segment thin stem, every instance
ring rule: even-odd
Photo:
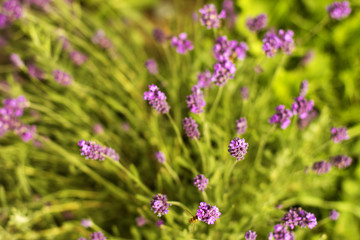
[[[178,140],[178,141],[183,149],[184,151],[187,156],[189,155],[188,151],[183,141],[179,130],[174,120],[169,113],[166,113],[166,114],[170,121],[172,125],[174,130],[176,133]]]
[[[231,175],[236,165],[239,161],[236,160],[231,166],[229,170],[227,172],[228,172],[226,182],[227,186],[226,184],[226,189],[228,189],[230,184]],[[226,171],[226,169],[224,170]]]
[[[258,150],[256,154],[256,156],[254,162],[255,167],[259,169],[260,171],[263,168],[260,162],[261,158],[259,157],[262,155],[264,147],[269,137],[275,129],[276,127],[276,125],[273,125],[264,137],[262,137],[260,142]]]
[[[205,174],[207,170],[206,162],[205,157],[203,152],[202,147],[198,139],[196,138],[195,137],[195,141],[199,149],[201,157],[202,162],[203,172]]]
[[[164,164],[163,164],[169,173],[171,175],[178,185],[181,185],[182,184],[178,176],[174,170],[172,169],[170,165],[165,162]]]
[[[205,202],[208,202],[208,197],[205,191],[202,191],[202,195],[204,199]]]
[[[214,102],[210,111],[209,116],[212,118],[214,112],[218,105],[223,91],[223,87],[219,87],[219,89]]]
[[[193,215],[190,210],[189,208],[188,208],[183,204],[179,202],[175,201],[168,201],[169,204],[176,206],[181,208],[187,212],[191,215],[193,216]]]
[[[322,20],[309,31],[304,40],[305,44],[308,41],[317,33],[328,23],[329,19],[327,15],[322,19]]]

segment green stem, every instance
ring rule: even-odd
[[[262,137],[258,148],[254,162],[254,166],[259,170],[264,170],[261,164],[261,160],[260,156],[262,155],[264,148],[265,145],[269,137],[273,132],[276,128],[276,125],[273,125],[264,137]]]
[[[166,161],[164,164],[163,164],[169,173],[173,178],[179,186],[182,185],[182,184],[177,174],[176,173]]]
[[[168,201],[169,204],[176,206],[181,208],[187,212],[191,215],[193,216],[193,215],[190,210],[189,208],[188,208],[183,204],[179,202],[175,201]]]
[[[223,91],[223,87],[219,87],[219,89],[213,104],[209,113],[210,118],[212,119],[214,113],[218,105]]]
[[[226,184],[226,189],[228,189],[230,184],[231,176],[232,173],[236,165],[239,161],[236,160],[231,166],[229,170],[227,171]],[[226,169],[225,170],[226,172]]]
[[[179,130],[174,120],[169,113],[166,113],[166,114],[170,121],[171,125],[172,125],[178,139],[178,141],[183,149],[186,155],[189,156],[188,150],[187,149],[183,141]]]
[[[205,174],[207,170],[206,162],[205,157],[203,152],[202,147],[198,139],[196,138],[195,137],[195,141],[199,149],[201,157],[202,162],[203,172]]]

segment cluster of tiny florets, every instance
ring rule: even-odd
[[[150,74],[152,74],[153,75],[158,73],[158,66],[155,60],[153,59],[148,59],[145,63],[145,65]]]
[[[248,18],[246,24],[250,31],[255,32],[262,30],[266,27],[267,23],[267,15],[265,14],[261,14],[253,18]]]
[[[292,111],[294,115],[298,115],[300,119],[304,119],[308,117],[309,113],[313,110],[314,104],[314,103],[312,100],[308,101],[302,96],[298,96],[292,105]]]
[[[193,119],[190,117],[183,119],[183,127],[187,136],[191,139],[193,140],[195,138],[199,139],[200,135],[200,132],[198,130],[198,126],[194,119]]]
[[[350,166],[352,162],[352,158],[346,155],[339,155],[337,156],[331,157],[330,160],[331,165],[336,167],[340,169],[349,167]]]
[[[243,42],[238,42],[235,40],[228,40],[226,36],[222,36],[217,39],[213,49],[216,60],[221,61],[227,60],[231,60],[236,57],[236,58],[240,60],[244,60],[246,56],[246,52],[248,49],[247,43]]]
[[[206,5],[201,9],[198,11],[201,13],[201,17],[200,20],[202,24],[203,25],[207,27],[207,29],[215,28],[219,28],[221,23],[221,19],[223,19],[226,17],[226,13],[225,10],[222,10],[218,15],[215,5],[211,4],[207,4],[209,5]]]
[[[193,44],[190,40],[187,39],[187,34],[185,33],[180,33],[178,37],[174,36],[172,37],[171,41],[171,45],[174,47],[176,47],[178,53],[180,54],[184,54],[189,51],[194,49]]]
[[[349,139],[349,137],[347,133],[347,129],[345,127],[341,127],[337,128],[333,127],[331,130],[331,139],[336,143],[338,143],[345,140]]]
[[[289,227],[293,230],[295,226],[299,226],[303,228],[307,227],[311,229],[315,227],[317,225],[317,221],[315,215],[300,208],[292,208],[284,216],[281,220],[283,221],[285,225]]]
[[[217,219],[220,218],[221,213],[220,213],[219,209],[215,206],[210,206],[212,205],[205,203],[207,202],[201,202],[198,210],[196,215],[197,217],[197,219],[210,225],[214,224]]]
[[[243,160],[246,153],[247,153],[248,143],[246,143],[244,138],[241,139],[237,137],[235,137],[235,138],[231,140],[229,144],[228,151],[229,152],[231,156],[235,157],[238,161]]]
[[[247,129],[247,123],[246,118],[241,118],[237,120],[236,121],[236,125],[235,129],[237,133],[238,134],[240,135],[245,133]]]
[[[206,88],[210,87],[212,80],[212,75],[210,71],[209,70],[205,70],[203,73],[199,73],[198,76],[198,81],[197,86],[200,88]]]
[[[254,231],[249,230],[249,232],[248,230],[245,234],[245,240],[256,240],[257,236],[256,232]]]
[[[203,93],[201,89],[196,85],[192,87],[192,94],[186,97],[186,101],[191,112],[198,114],[202,113],[205,110],[203,109],[206,103],[203,97]]]
[[[278,124],[283,129],[285,129],[290,125],[291,121],[290,119],[293,115],[292,111],[287,109],[286,110],[284,105],[280,105],[275,109],[276,111],[276,113],[269,119],[269,123],[272,124]]]
[[[332,19],[340,20],[347,17],[351,12],[351,10],[350,5],[348,1],[344,1],[342,2],[335,2],[328,6],[327,9],[327,10],[329,14]]]
[[[148,101],[151,106],[157,111],[160,113],[168,113],[170,108],[170,107],[166,101],[166,97],[164,93],[160,91],[158,87],[156,85],[152,84],[153,85],[149,85],[149,90],[148,92],[144,92],[144,97],[143,95],[144,100]]]
[[[162,194],[158,194],[153,197],[153,198],[150,202],[151,209],[152,209],[155,214],[159,217],[168,213],[169,212],[168,208],[172,205],[168,203],[167,196]]]
[[[155,153],[155,156],[158,162],[161,162],[159,163],[164,164],[166,159],[165,160],[165,156],[163,152],[159,151]]]
[[[53,76],[56,81],[60,84],[66,86],[71,85],[73,83],[73,79],[71,75],[70,75],[64,71],[60,70],[53,70],[52,73]]]
[[[209,180],[202,174],[197,175],[194,179],[194,184],[199,190],[203,192],[207,187]]]
[[[293,38],[294,34],[292,30],[287,30],[287,31],[280,29],[277,34],[272,30],[271,30],[265,34],[265,38],[263,40],[263,49],[265,53],[268,57],[273,57],[277,52],[280,48],[285,54],[291,54],[294,48],[294,42]]]
[[[106,156],[113,159],[114,161],[118,161],[119,160],[119,156],[115,151],[114,149],[104,146],[100,145],[93,141],[87,141],[81,140],[77,143],[80,148],[81,155],[85,156],[85,159],[89,159],[103,161],[105,160]]]
[[[228,60],[223,60],[225,61],[217,62],[214,67],[214,72],[212,78],[212,82],[219,86],[225,86],[228,80],[234,78],[234,74],[236,71],[235,65],[234,65],[232,61]]]

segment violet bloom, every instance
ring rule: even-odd
[[[241,118],[237,120],[236,121],[236,125],[235,129],[238,135],[244,134],[246,131],[247,127],[247,123],[246,118]]]
[[[100,47],[104,49],[108,49],[112,47],[112,43],[110,39],[106,37],[106,36],[103,30],[98,30],[92,38],[92,42]]]
[[[307,80],[303,80],[300,85],[300,89],[299,96],[301,96],[305,97],[309,87],[309,84]]]
[[[308,117],[309,111],[310,113],[313,109],[314,104],[312,100],[308,101],[302,96],[298,96],[300,97],[295,98],[295,102],[292,105],[292,110],[294,115],[299,115],[299,117],[300,119],[304,119]]]
[[[201,17],[200,20],[201,24],[207,27],[207,29],[214,28],[219,28],[221,23],[221,19],[223,19],[226,17],[226,13],[225,10],[222,10],[218,15],[216,8],[214,4],[207,4],[209,5],[204,5],[204,7],[198,11],[201,13]]]
[[[289,125],[291,123],[290,119],[293,115],[291,110],[285,109],[285,106],[283,105],[279,105],[276,109],[276,113],[269,119],[269,123],[272,124],[279,124],[282,129],[286,129]]]
[[[240,92],[242,99],[243,100],[247,100],[249,97],[249,91],[247,87],[243,86],[242,88],[241,86]]]
[[[224,0],[223,4],[222,6],[225,11],[226,18],[227,22],[227,26],[231,29],[234,28],[236,21],[236,13],[234,8],[234,4],[232,0]]]
[[[338,219],[339,215],[339,213],[335,210],[331,210],[329,216],[330,219],[334,221],[336,221]]]
[[[81,155],[85,156],[85,159],[89,159],[103,161],[105,160],[106,156],[113,159],[114,161],[118,161],[119,159],[119,155],[111,148],[104,146],[100,145],[93,141],[88,141],[80,140],[78,143],[79,148],[80,146]]]
[[[35,65],[33,64],[29,64],[27,65],[28,73],[31,77],[36,78],[40,80],[41,80],[45,78],[44,72],[39,68]]]
[[[204,192],[204,191],[207,187],[209,180],[202,174],[197,175],[194,179],[194,184],[200,191]]]
[[[215,57],[218,61],[233,60],[234,60],[235,57],[240,60],[244,60],[246,56],[246,52],[248,49],[248,47],[245,42],[240,42],[240,43],[235,40],[228,40],[226,36],[222,36],[217,39],[213,49]]]
[[[17,0],[8,0],[3,2],[3,14],[6,15],[7,22],[11,22],[10,23],[20,18],[21,18],[23,9],[19,1]]]
[[[81,225],[86,228],[88,228],[92,226],[93,224],[93,222],[89,219],[82,219],[81,221]]]
[[[245,235],[245,240],[256,240],[257,236],[256,232],[254,230],[254,232],[250,230],[246,232]]]
[[[312,60],[314,56],[314,52],[311,50],[310,50],[304,55],[306,56],[303,56],[300,63],[301,63],[301,65],[305,66]]]
[[[64,36],[60,36],[56,39],[62,43],[62,49],[65,51],[69,51],[73,48],[72,47],[68,39]]]
[[[180,54],[184,54],[189,51],[192,50],[193,50],[193,43],[189,40],[187,40],[187,34],[185,33],[181,33],[180,32],[179,37],[173,36],[171,42],[172,46],[177,48],[177,52]]]
[[[292,52],[294,48],[294,39],[293,41],[294,32],[291,30],[287,30],[285,31],[281,29],[278,31],[278,35],[282,42],[281,48],[284,53],[288,55],[290,55]]]
[[[313,119],[315,119],[318,115],[318,111],[314,109],[313,110],[309,112],[307,117],[303,119],[300,119],[299,117],[297,124],[299,128],[299,129],[303,129],[307,127]]]
[[[219,209],[215,206],[210,206],[212,205],[205,203],[207,202],[201,202],[199,206],[199,208],[196,215],[198,220],[206,223],[210,225],[214,224],[217,219],[220,218],[221,213],[220,213]]]
[[[155,195],[151,201],[150,202],[151,208],[158,217],[160,217],[163,215],[167,214],[169,212],[168,208],[172,205],[168,203],[166,195],[160,194],[160,193],[156,195]]]
[[[344,1],[342,2],[335,2],[328,6],[327,7],[328,14],[329,14],[332,19],[340,20],[347,17],[351,12],[351,10],[350,5],[348,1]]]
[[[41,9],[45,10],[48,6],[51,0],[29,0],[29,3],[36,6]]]
[[[288,231],[287,227],[280,224],[278,224],[274,226],[274,231],[269,234],[269,240],[293,240],[295,239],[293,233]]]
[[[146,224],[147,224],[148,221],[142,216],[140,216],[135,219],[137,223],[137,226],[141,227],[142,226]]]
[[[21,137],[24,142],[27,142],[33,139],[36,134],[37,134],[36,127],[35,125],[28,125],[20,124],[20,126],[19,126],[15,129],[15,133]]]
[[[203,109],[206,103],[205,102],[203,97],[203,93],[200,88],[196,85],[192,87],[192,94],[186,97],[186,101],[188,105],[188,108],[190,108],[190,111],[196,114],[199,114],[203,112],[205,110]]]
[[[229,60],[224,60],[226,61],[217,62],[214,67],[214,72],[212,77],[212,81],[217,85],[221,87],[226,85],[227,81],[234,78],[234,75],[236,71],[235,65]]]
[[[265,36],[263,40],[263,50],[267,56],[268,57],[274,57],[277,52],[280,47],[281,49],[282,43],[282,41],[281,40],[272,29],[265,34]]]
[[[197,86],[200,88],[206,88],[210,87],[212,78],[212,75],[210,71],[209,70],[205,70],[203,73],[199,73],[197,77],[198,77],[198,81]]]
[[[156,223],[157,227],[161,228],[163,224],[164,226],[165,222],[164,221],[160,219],[160,221],[159,219]]]
[[[4,14],[0,13],[0,29],[1,29],[7,26],[8,20],[7,21],[7,16]]]
[[[345,127],[341,127],[337,128],[333,127],[331,130],[331,139],[336,143],[338,143],[345,140],[349,139],[349,137],[347,133],[347,129]]]
[[[231,156],[235,157],[238,161],[243,160],[246,153],[247,153],[248,143],[246,143],[244,138],[240,139],[239,137],[235,137],[234,139],[230,141],[228,149],[228,153],[229,152]]]
[[[200,135],[200,132],[198,130],[198,126],[194,119],[193,120],[190,116],[189,118],[184,118],[183,121],[183,127],[187,136],[191,139],[193,140],[195,138],[199,139]]]
[[[159,163],[160,162],[162,164],[164,164],[166,159],[164,153],[160,151],[159,151],[155,153],[155,156]]]
[[[237,44],[234,49],[235,53],[236,53],[237,59],[242,60],[244,60],[246,56],[246,52],[248,49],[248,47],[246,43],[245,42],[241,42]]]
[[[148,59],[145,63],[145,65],[150,74],[155,75],[153,74],[158,74],[158,66],[155,60],[153,59]]]
[[[95,232],[91,234],[91,240],[105,240],[107,239],[100,230],[99,232]]]
[[[104,128],[103,127],[100,123],[95,123],[97,124],[94,124],[92,128],[94,133],[97,134],[102,134],[104,132]]]
[[[23,62],[18,54],[13,53],[13,54],[10,55],[10,60],[15,67],[20,69],[24,67],[24,63]]]
[[[257,32],[263,29],[267,26],[267,20],[268,22],[267,15],[265,14],[261,14],[253,18],[248,18],[246,24],[249,30],[253,32]]]
[[[163,43],[166,42],[167,38],[165,32],[158,28],[155,28],[152,33],[153,33],[153,36],[155,40],[159,43]]]
[[[143,95],[144,100],[148,101],[151,106],[157,111],[160,113],[168,113],[170,108],[170,107],[166,101],[166,97],[164,93],[160,91],[158,87],[156,85],[152,84],[153,85],[149,85],[149,90],[148,92],[144,92],[144,97]]]
[[[285,225],[289,227],[293,230],[295,226],[299,226],[303,228],[307,227],[311,229],[315,227],[317,225],[317,221],[315,215],[300,208],[291,208],[288,213],[287,212],[281,220],[283,221]]]
[[[70,75],[64,71],[57,69],[52,71],[52,74],[54,78],[58,83],[62,85],[67,86],[71,85],[73,83],[73,79],[71,75]]]
[[[312,169],[313,171],[319,175],[324,174],[330,171],[332,165],[326,161],[319,161],[314,163],[313,162]]]
[[[346,155],[339,155],[337,156],[331,157],[330,160],[331,165],[336,167],[340,169],[349,167],[350,166],[352,162],[352,158]]]
[[[84,54],[78,51],[74,51],[76,50],[70,52],[70,57],[74,64],[78,66],[80,66],[86,62],[88,58],[87,55]]]

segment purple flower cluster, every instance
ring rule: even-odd
[[[309,84],[307,80],[303,80],[300,85],[299,97],[300,96],[305,97],[307,93],[309,86]]]
[[[67,86],[71,85],[73,83],[73,79],[71,75],[70,75],[64,71],[57,69],[52,71],[52,74],[54,78],[58,83],[62,85]]]
[[[276,112],[269,120],[269,123],[272,124],[279,124],[282,129],[286,129],[289,125],[291,122],[290,118],[294,115],[293,114],[291,110],[285,109],[285,107],[284,105],[279,105],[276,109],[275,108]]]
[[[214,67],[214,72],[212,76],[212,81],[217,85],[222,87],[223,85],[224,87],[228,80],[229,79],[233,79],[236,71],[235,65],[229,60],[224,60],[226,61],[217,62]]]
[[[244,138],[240,139],[239,137],[235,137],[235,138],[231,140],[229,144],[228,151],[229,152],[231,156],[235,157],[238,161],[243,160],[246,153],[247,153],[248,143],[246,143]]]
[[[33,64],[29,64],[27,65],[28,73],[31,77],[36,78],[40,80],[41,80],[45,78],[44,72],[39,68],[35,65]]]
[[[293,49],[294,49],[294,42],[293,38],[294,34],[292,30],[289,30],[285,31],[281,29],[278,31],[278,35],[272,30],[271,30],[265,34],[265,38],[263,40],[263,49],[267,56],[269,57],[273,57],[277,52],[280,48],[286,54],[291,54]]]
[[[247,122],[245,118],[241,118],[237,120],[236,121],[236,125],[235,129],[238,135],[244,134],[246,132],[247,126]]]
[[[190,40],[187,40],[187,34],[185,33],[180,33],[178,37],[174,36],[172,37],[171,44],[172,46],[177,48],[177,52],[180,54],[184,54],[189,51],[194,49],[193,44]]]
[[[144,92],[144,97],[143,95],[144,100],[148,101],[151,106],[157,111],[160,113],[168,113],[170,108],[170,107],[166,101],[166,97],[164,93],[160,91],[158,87],[156,85],[152,84],[153,85],[149,85],[149,90],[148,92]]]
[[[159,43],[163,43],[166,42],[167,38],[165,32],[158,28],[155,28],[152,33],[153,33],[153,36],[155,40]]]
[[[249,30],[253,32],[257,32],[263,29],[267,26],[267,20],[268,22],[267,15],[265,14],[261,14],[253,18],[248,18],[246,24]]]
[[[324,174],[330,171],[332,165],[329,162],[325,161],[320,161],[313,163],[312,168],[313,171],[319,175]]]
[[[198,210],[196,215],[197,217],[197,219],[210,225],[211,223],[211,225],[215,223],[216,219],[220,218],[221,213],[220,213],[219,209],[215,206],[210,206],[212,205],[205,203],[207,202],[201,202]]]
[[[348,1],[344,1],[342,2],[335,2],[328,6],[327,5],[327,10],[329,14],[332,19],[340,20],[347,17],[351,12],[351,10],[350,5]]]
[[[200,132],[198,130],[198,126],[194,119],[193,120],[190,116],[189,118],[184,118],[183,121],[183,127],[187,136],[191,139],[193,140],[195,138],[199,139],[200,135]]]
[[[288,213],[287,212],[281,220],[285,223],[284,224],[289,227],[293,230],[295,226],[300,226],[301,228],[305,228],[307,227],[311,229],[315,227],[317,224],[317,220],[314,214],[306,211],[300,208],[291,208]]]
[[[110,39],[106,37],[105,32],[101,30],[98,30],[92,38],[92,42],[97,45],[104,49],[108,49],[112,47],[113,44],[112,43]]]
[[[333,127],[331,130],[331,139],[336,143],[338,143],[345,140],[349,139],[349,137],[347,133],[347,129],[345,127],[341,127],[337,128]]]
[[[161,219],[156,222],[157,227],[159,227],[159,228],[166,223]]]
[[[200,20],[201,24],[207,27],[207,29],[215,28],[219,28],[221,23],[221,19],[223,19],[226,17],[226,13],[225,10],[222,10],[218,15],[217,12],[215,5],[211,4],[207,4],[209,5],[204,5],[204,7],[198,11],[201,13],[201,17]]]
[[[8,1],[4,1],[2,6],[2,10],[0,14],[0,28],[6,27],[7,26],[16,20],[20,18],[21,18],[23,10],[21,5],[19,1],[17,0],[6,0]]]
[[[29,106],[29,104],[24,96],[19,96],[18,98],[10,99],[4,99],[3,102],[4,107],[0,109],[0,137],[4,135],[6,132],[11,131],[20,136],[24,142],[32,140],[36,134],[36,126],[27,125],[23,123],[20,119],[23,114],[23,110]]]
[[[154,75],[158,73],[158,66],[155,60],[153,59],[148,59],[145,63],[145,67],[146,67],[150,74]]]
[[[307,117],[303,119],[300,119],[299,117],[297,124],[299,129],[303,129],[307,127],[313,119],[315,119],[318,115],[318,111],[314,109],[313,110],[309,112]]]
[[[293,232],[289,232],[286,226],[285,226],[281,224],[278,224],[274,226],[274,231],[269,234],[269,240],[294,240],[295,238],[293,234]]]
[[[89,219],[82,219],[81,221],[81,225],[86,228],[88,228],[92,226],[93,224],[93,222]]]
[[[245,240],[256,240],[257,236],[256,232],[254,231],[249,230],[249,232],[248,230],[245,234]]]
[[[335,210],[331,210],[329,216],[331,220],[336,221],[338,219],[339,215],[339,213]]]
[[[84,54],[78,51],[74,51],[76,50],[70,52],[70,57],[74,64],[78,66],[80,66],[86,62],[88,58],[87,55]]]
[[[206,103],[205,102],[203,97],[203,93],[201,89],[196,85],[192,87],[192,94],[186,97],[186,101],[188,105],[188,108],[190,108],[190,111],[196,114],[199,114],[203,112],[205,110],[203,109]]]
[[[313,110],[314,104],[314,103],[312,100],[308,101],[302,96],[297,96],[299,97],[295,98],[295,102],[292,105],[292,110],[294,115],[299,115],[300,120],[301,119],[304,119],[308,117],[309,113]]]
[[[148,221],[143,217],[145,216],[140,216],[135,219],[137,223],[137,226],[141,227],[142,226],[146,224],[147,224]]]
[[[65,51],[70,51],[72,48],[72,46],[68,39],[64,36],[59,36],[57,39],[58,41],[62,43],[62,49]]]
[[[217,39],[213,49],[215,57],[218,61],[221,61],[230,60],[235,57],[240,60],[244,60],[246,56],[246,52],[248,49],[248,47],[245,42],[240,42],[240,43],[235,40],[233,40],[229,41],[226,36],[222,36]]]
[[[164,164],[166,159],[165,160],[165,156],[163,152],[159,151],[155,153],[155,156],[158,161],[162,164]]]
[[[231,29],[234,28],[236,20],[236,13],[234,8],[234,4],[232,0],[224,0],[223,4],[222,6],[225,11],[226,18],[227,22],[227,26]]]
[[[240,93],[243,100],[247,100],[249,97],[249,91],[247,87],[243,86],[242,88],[241,86]]]
[[[346,155],[339,155],[337,156],[331,157],[330,160],[331,165],[336,167],[340,169],[349,167],[350,166],[352,162],[352,158]]]
[[[202,174],[197,175],[194,179],[194,184],[199,190],[203,192],[207,187],[209,180]]]
[[[100,145],[93,141],[88,141],[80,140],[78,143],[79,148],[80,146],[81,155],[85,156],[85,159],[91,159],[95,160],[104,161],[106,157],[106,156],[113,159],[114,161],[118,161],[119,160],[119,156],[115,151],[114,149]]]
[[[24,67],[24,63],[23,62],[18,54],[13,53],[13,54],[10,55],[10,60],[15,67],[20,69]]]
[[[105,240],[107,239],[100,230],[99,232],[95,232],[91,234],[91,240]]]
[[[199,73],[198,76],[198,81],[197,86],[200,88],[206,88],[210,87],[212,79],[212,75],[210,71],[209,70],[205,70],[203,73]]]
[[[151,208],[158,217],[160,217],[163,215],[167,214],[169,212],[168,208],[172,205],[168,203],[166,195],[160,194],[160,193],[156,195],[155,195],[151,201],[150,202]]]

